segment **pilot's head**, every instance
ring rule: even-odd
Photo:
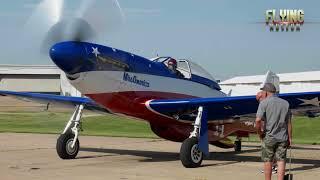
[[[173,71],[176,71],[177,67],[177,61],[175,59],[171,58],[170,59],[168,62],[168,68]]]

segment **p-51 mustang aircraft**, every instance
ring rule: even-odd
[[[52,60],[66,75],[70,83],[86,97],[72,97],[44,94],[21,92],[0,91],[0,94],[21,97],[38,100],[73,104],[77,107],[57,141],[56,148],[59,157],[63,159],[75,159],[79,150],[79,134],[82,112],[85,107],[100,107],[116,114],[122,114],[148,121],[153,132],[160,137],[171,141],[182,142],[180,153],[180,158],[183,165],[188,168],[199,167],[205,154],[208,154],[208,143],[223,148],[233,148],[237,151],[241,151],[241,137],[246,137],[251,133],[255,133],[254,122],[258,103],[255,96],[245,96],[231,97],[222,92],[218,84],[207,71],[191,61],[186,59],[175,60],[171,57],[158,57],[152,60],[114,48],[91,43],[84,42],[87,32],[83,33],[83,29],[91,29],[90,25],[84,18],[76,20],[78,33],[67,41],[56,42],[50,48],[49,54]],[[320,92],[307,92],[303,93],[280,94],[279,96],[288,101],[294,114],[305,115],[315,114],[319,112],[319,100]],[[57,22],[48,33],[48,38],[60,31],[66,23]],[[233,144],[227,137],[232,135],[236,136],[238,140]]]

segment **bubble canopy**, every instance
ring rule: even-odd
[[[216,89],[221,89],[212,75],[199,65],[192,61],[187,59],[176,59],[177,61],[177,69],[184,75],[186,79],[190,79],[190,80],[198,82],[209,86]],[[152,61],[156,62],[160,62],[165,64],[167,67],[168,61],[173,57],[156,57],[158,58],[153,58]]]

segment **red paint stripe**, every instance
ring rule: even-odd
[[[119,113],[143,119],[149,121],[154,121],[154,115],[162,119],[163,117],[156,114],[147,109],[145,105],[145,102],[152,99],[172,99],[187,98],[191,98],[195,96],[181,94],[164,92],[146,91],[128,91],[124,92],[105,93],[95,94],[85,94],[92,99],[109,110],[115,113]],[[167,119],[169,118],[164,118]]]

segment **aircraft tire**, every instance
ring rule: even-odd
[[[56,147],[57,154],[58,154],[61,159],[74,159],[77,155],[79,151],[80,144],[78,138],[77,140],[74,147],[72,148],[71,146],[73,141],[74,135],[75,134],[69,133],[68,132],[64,134],[61,134],[57,140]]]
[[[183,141],[180,151],[180,159],[184,167],[189,168],[196,168],[200,166],[202,162],[203,158],[203,154],[198,148],[198,139],[194,137],[193,138],[189,138]]]
[[[234,148],[235,152],[241,152],[242,145],[241,141],[235,141],[234,144]]]

